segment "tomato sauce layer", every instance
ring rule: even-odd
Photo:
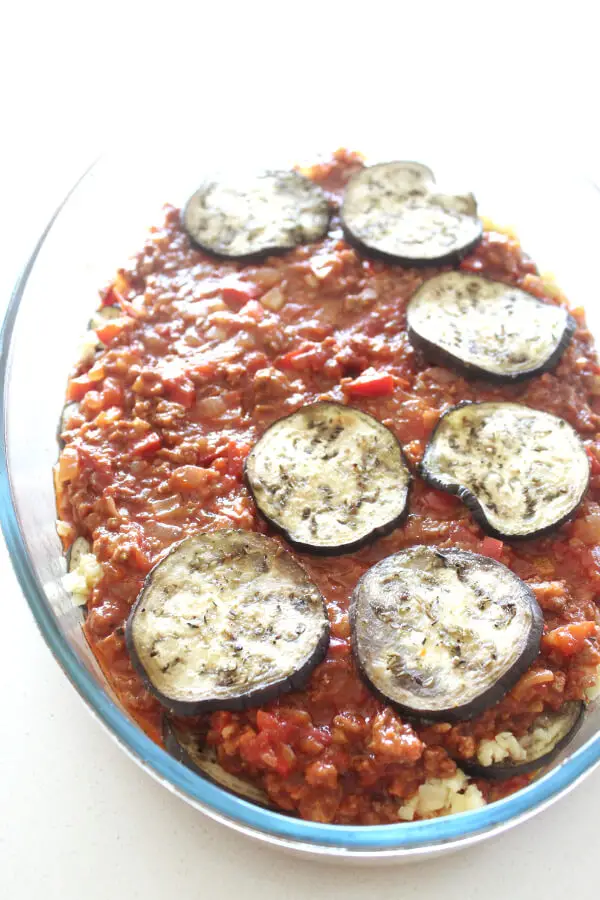
[[[320,822],[374,824],[398,821],[398,809],[426,779],[452,776],[459,760],[473,756],[479,741],[506,730],[521,736],[540,712],[585,695],[600,662],[596,641],[600,571],[600,371],[581,308],[572,310],[579,328],[556,370],[509,387],[465,379],[450,369],[430,365],[407,339],[405,313],[408,298],[425,279],[450,267],[415,270],[367,259],[345,242],[336,215],[325,240],[252,265],[219,262],[193,247],[180,225],[180,210],[170,207],[130,266],[119,271],[102,303],[120,307],[121,315],[98,330],[104,349],[77,365],[67,391],[80,408],[70,417],[57,470],[58,508],[64,534],[88,537],[105,573],[89,599],[85,635],[123,705],[158,742],[162,710],[132,668],[123,638],[126,618],[149,570],[171,544],[201,530],[231,527],[267,532],[243,481],[243,463],[252,445],[272,421],[320,398],[351,404],[378,418],[396,434],[414,468],[441,413],[461,400],[513,400],[566,418],[584,439],[592,464],[591,488],[575,519],[550,537],[511,545],[486,537],[461,502],[416,478],[406,524],[359,552],[336,558],[298,557],[325,596],[331,624],[331,648],[305,689],[244,713],[218,712],[199,720],[179,720],[186,727],[203,729],[225,768],[262,786],[277,807]],[[472,550],[499,559],[532,586],[545,615],[545,632],[538,659],[502,701],[467,723],[410,724],[371,694],[357,675],[351,656],[348,602],[355,584],[369,566],[402,548],[421,543]],[[554,304],[567,301],[544,279],[513,237],[489,228],[480,245],[459,267],[519,286]],[[344,151],[305,172],[324,188],[335,208],[346,180],[362,163],[358,156]],[[489,802],[524,786],[530,775],[499,783],[475,780]]]

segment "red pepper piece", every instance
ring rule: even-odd
[[[376,373],[372,374],[363,375],[344,385],[344,390],[352,396],[363,397],[373,397],[390,396],[394,390],[394,380],[393,376],[387,373]]]
[[[584,648],[586,639],[593,636],[596,632],[597,628],[596,623],[592,621],[585,621],[568,624],[564,626],[557,627],[546,634],[542,639],[542,644],[545,650],[555,650],[565,656],[571,656],[579,652]]]
[[[485,537],[481,542],[480,547],[480,553],[493,559],[499,561],[501,558],[504,547],[503,541],[489,537]]]

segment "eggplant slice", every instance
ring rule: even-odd
[[[406,513],[410,484],[410,473],[401,448],[394,434],[376,419],[358,409],[331,402],[320,402],[300,409],[294,413],[273,423],[254,446],[247,458],[245,469],[246,480],[260,514],[299,551],[335,555],[350,552],[397,527]]]
[[[67,553],[67,568],[69,573],[70,573],[79,568],[83,556],[92,553],[92,546],[90,542],[81,536],[79,536],[74,541]]]
[[[261,806],[273,809],[275,808],[264,791],[252,783],[228,772],[219,764],[215,749],[206,745],[204,738],[201,734],[188,732],[177,727],[175,723],[165,717],[163,721],[163,738],[166,750],[169,754],[204,778],[236,795]]]
[[[582,701],[568,701],[557,711],[546,711],[537,717],[526,734],[518,739],[510,733],[499,733],[493,741],[481,741],[476,759],[470,760],[460,760],[460,766],[471,775],[492,780],[502,780],[534,771],[548,765],[565,749],[581,726],[584,717],[585,705]]]
[[[208,181],[201,185],[188,201],[183,213],[183,225],[190,238],[202,249],[221,258],[247,259],[270,253],[285,251],[304,243],[312,243],[323,237],[328,228],[331,213],[325,192],[316,184],[296,171],[268,171],[254,176],[239,178],[230,182]]]
[[[409,266],[429,266],[458,261],[478,244],[482,236],[482,225],[477,215],[477,207],[473,194],[459,195],[442,193],[436,186],[433,174],[426,166],[412,162],[390,162],[364,168],[351,177],[346,187],[341,212],[342,223],[348,239],[361,248],[393,261]]]
[[[566,309],[543,301],[520,289],[501,282],[462,272],[447,272],[427,280],[414,294],[407,307],[407,328],[411,342],[435,362],[459,369],[463,373],[502,382],[514,382],[550,370],[558,363],[576,328],[575,321]]]
[[[368,570],[358,582],[351,599],[350,614],[354,653],[359,671],[370,687],[387,702],[406,715],[451,721],[471,718],[500,700],[526,670],[538,654],[544,618],[531,589],[508,568],[492,559],[467,551],[417,546],[387,557]]]
[[[127,621],[126,638],[132,661],[148,687],[166,708],[179,715],[196,715],[216,709],[239,709],[263,703],[288,690],[303,688],[314,668],[326,654],[329,638],[329,624],[322,595],[290,553],[275,540],[259,534],[231,529],[191,536],[172,548],[149,574]]]
[[[587,491],[589,479],[589,461],[579,435],[564,419],[517,403],[503,402],[467,403],[454,407],[442,416],[426,448],[421,465],[421,476],[436,488],[456,495],[468,506],[483,529],[493,536],[503,539],[520,539],[538,537],[551,531],[572,517]]]
[[[88,328],[91,330],[95,330],[102,327],[109,321],[123,316],[123,311],[120,306],[113,305],[101,307],[95,311],[88,324]],[[100,341],[100,346],[103,346]]]
[[[66,445],[62,437],[63,432],[67,431],[72,417],[78,413],[80,408],[79,402],[71,401],[65,404],[62,411],[58,425],[56,434],[59,447],[60,450]]]

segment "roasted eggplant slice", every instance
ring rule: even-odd
[[[563,307],[544,302],[521,289],[496,281],[462,272],[447,272],[427,280],[414,294],[407,307],[407,328],[411,342],[435,362],[455,368],[466,374],[502,382],[514,382],[551,369],[558,363],[576,328],[576,322]]]
[[[81,536],[79,536],[74,541],[67,554],[67,567],[69,573],[77,569],[80,565],[83,556],[92,553],[92,546],[89,541]]]
[[[295,171],[268,171],[257,175],[227,182],[208,181],[201,185],[188,201],[183,213],[183,225],[190,238],[202,249],[220,257],[242,259],[288,250],[300,244],[315,242],[324,236],[329,225],[330,209],[325,195],[321,188],[306,177]]]
[[[247,483],[261,515],[297,549],[308,552],[334,555],[350,552],[397,527],[406,513],[410,483],[410,474],[399,443],[391,431],[374,418],[354,408],[331,402],[320,402],[303,408],[271,425],[256,444],[247,458],[245,469]]]
[[[342,223],[348,239],[360,247],[385,258],[409,266],[429,266],[459,260],[478,244],[482,235],[482,225],[477,216],[476,202],[472,194],[462,195],[446,194],[437,189],[431,170],[421,164],[410,162],[390,162],[364,168],[351,177],[346,187],[341,212]]]
[[[95,311],[89,322],[88,327],[91,330],[95,330],[102,327],[108,321],[123,316],[123,310],[116,305],[102,307]]]
[[[59,434],[66,430],[72,417],[78,413],[81,405],[77,402],[73,401],[68,403],[64,406],[59,425]]]
[[[421,476],[435,487],[457,495],[473,512],[476,519],[489,534],[503,539],[538,538],[568,520],[576,510],[584,496],[589,483],[589,461],[581,440],[575,430],[562,418],[515,403],[504,402],[461,403],[442,416],[426,448],[421,465]]]
[[[80,408],[80,403],[73,401],[65,404],[63,408],[57,429],[57,441],[61,450],[64,446],[64,442],[61,435],[68,429],[69,423],[73,416],[77,414]]]
[[[250,782],[228,772],[219,763],[215,749],[206,745],[204,738],[201,734],[188,732],[176,726],[176,724],[165,717],[163,721],[163,738],[166,750],[176,759],[210,781],[238,796],[267,808],[275,808],[264,791]]]
[[[451,721],[472,718],[502,698],[537,656],[543,625],[543,616],[531,589],[505,566],[487,557],[458,549],[439,550],[434,547],[417,546],[387,557],[368,570],[358,582],[351,598],[350,615],[354,654],[360,673],[375,692],[405,715]]]
[[[314,667],[322,660],[328,647],[329,625],[322,595],[295,559],[276,540],[257,534],[234,530],[223,530],[191,536],[174,547],[150,572],[129,617],[126,632],[127,645],[134,664],[148,686],[166,708],[179,715],[195,715],[217,709],[240,709],[265,702],[281,693],[304,686]]]
[[[583,721],[585,706],[582,701],[568,701],[557,711],[546,711],[537,717],[526,734],[517,739],[513,734],[506,732],[496,735],[495,740],[484,740],[479,745],[477,757],[472,760],[460,760],[460,766],[471,775],[494,780],[502,780],[534,771],[550,764],[566,747],[579,729]]]

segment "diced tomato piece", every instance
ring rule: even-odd
[[[107,484],[112,475],[112,459],[110,451],[105,447],[103,450],[87,448],[84,446],[78,447],[79,458],[82,470],[87,469],[94,471],[96,473],[98,482],[103,485]]]
[[[237,477],[241,477],[243,473],[244,465],[245,460],[250,450],[250,446],[246,444],[240,444],[235,441],[229,441],[227,452],[228,458],[228,473]]]
[[[344,385],[344,390],[352,396],[363,397],[375,397],[388,396],[392,394],[394,390],[394,377],[388,373],[375,373],[373,374],[363,375],[354,380]]]
[[[594,452],[590,447],[586,447],[586,452],[590,461],[591,470],[591,474],[594,475],[600,474],[600,461]]]
[[[486,537],[481,541],[479,549],[480,553],[493,559],[499,561],[502,555],[504,545],[502,541],[490,537]]]
[[[475,256],[475,257],[469,256],[462,260],[459,266],[461,270],[477,273],[483,269],[483,263],[481,259]]]
[[[212,726],[216,731],[220,731],[229,724],[233,721],[233,714],[229,711],[218,711],[213,714],[211,722],[212,722]]]
[[[135,306],[130,302],[123,298],[122,297],[120,305],[123,311],[129,316],[135,319],[139,319],[143,317],[144,314],[143,311]]]
[[[86,413],[91,413],[95,415],[101,411],[104,407],[104,401],[102,393],[96,390],[90,390],[85,395],[81,402],[81,409]]]
[[[265,731],[260,733],[244,742],[243,750],[246,760],[255,765],[260,764],[262,757],[271,750],[271,743],[269,734]]]
[[[112,285],[106,292],[102,298],[101,302],[101,306],[103,307],[121,305],[123,298],[122,296],[115,286],[116,285]]]
[[[257,711],[256,723],[260,734],[269,734],[277,744],[286,744],[298,737],[301,731],[300,727],[297,723],[283,719],[279,719],[271,713],[261,710]]]
[[[304,342],[300,347],[285,354],[278,359],[277,364],[280,368],[286,369],[290,368],[295,370],[320,369],[327,359],[327,354],[321,346],[322,345],[312,342]]]
[[[242,281],[237,275],[229,275],[224,278],[221,284],[220,292],[223,300],[229,308],[235,311],[239,311],[249,301],[255,299],[260,293],[260,289],[254,283]]]
[[[95,330],[98,337],[104,344],[108,344],[113,340],[122,334],[122,333],[131,321],[128,317],[122,317],[109,320],[103,325]]]
[[[210,495],[213,491],[216,483],[219,479],[217,474],[213,468],[204,468],[199,466],[189,465],[184,465],[174,470],[171,474],[169,482],[173,489],[184,493],[193,492],[198,492],[206,496]]]
[[[183,375],[182,377],[170,381],[165,379],[165,385],[166,385],[169,397],[172,401],[178,403],[188,409],[194,405],[196,394],[196,390],[192,381]]]
[[[214,375],[217,367],[214,361],[207,361],[201,357],[201,358],[196,361],[192,360],[188,366],[188,371],[194,375],[209,378]]]
[[[542,639],[542,644],[547,651],[555,650],[565,656],[570,656],[579,652],[584,648],[586,639],[591,637],[596,634],[597,628],[596,623],[592,621],[584,621],[561,626],[556,628],[547,633]]]
[[[421,461],[424,451],[424,445],[422,440],[415,439],[404,445],[404,453],[408,460],[413,466],[417,466]]]
[[[458,503],[457,499],[454,496],[444,492],[432,489],[428,491],[424,498],[427,508],[436,513],[447,515],[451,513],[455,513]]]
[[[251,300],[246,303],[240,311],[240,315],[250,318],[257,322],[262,320],[265,315],[265,310],[261,303],[255,300]]]
[[[90,389],[97,387],[97,382],[89,378],[88,374],[70,379],[67,389],[67,399],[70,401],[80,401]]]
[[[292,771],[296,763],[296,755],[290,746],[286,743],[281,743],[276,750],[277,763],[276,761],[276,770],[278,774],[285,777]]]
[[[103,402],[104,407],[118,406],[122,406],[124,397],[123,396],[123,388],[120,382],[116,379],[108,376],[104,381],[102,390]]]
[[[139,545],[132,543],[128,548],[128,562],[133,564],[139,569],[143,571],[148,571],[151,567],[151,563],[149,558]]]
[[[158,434],[152,432],[141,439],[134,444],[131,451],[134,456],[144,456],[155,452],[161,448],[161,440]]]
[[[105,295],[102,300],[102,306],[119,306],[128,315],[134,318],[141,318],[142,312],[123,296],[121,292],[113,285]]]
[[[122,414],[122,410],[116,406],[112,406],[99,413],[95,420],[96,426],[103,428],[113,424],[121,418]]]
[[[74,479],[78,474],[80,470],[79,455],[76,447],[68,446],[62,450],[59,460],[58,469],[58,475],[60,482],[64,482]]]
[[[260,709],[257,711],[256,720],[257,727],[260,731],[273,732],[278,732],[279,728],[279,723],[275,716]]]
[[[304,348],[297,348],[297,349],[290,351],[282,356],[278,361],[280,366],[284,368],[292,367],[294,362],[302,356],[306,352]]]
[[[248,762],[257,766],[275,770],[281,775],[287,775],[293,769],[296,758],[294,753],[290,746],[282,742],[273,747],[273,738],[269,731],[260,731],[256,736],[239,746]]]
[[[101,362],[97,361],[88,371],[86,374],[87,378],[98,386],[97,383],[101,381],[105,378],[106,374],[104,366]]]

